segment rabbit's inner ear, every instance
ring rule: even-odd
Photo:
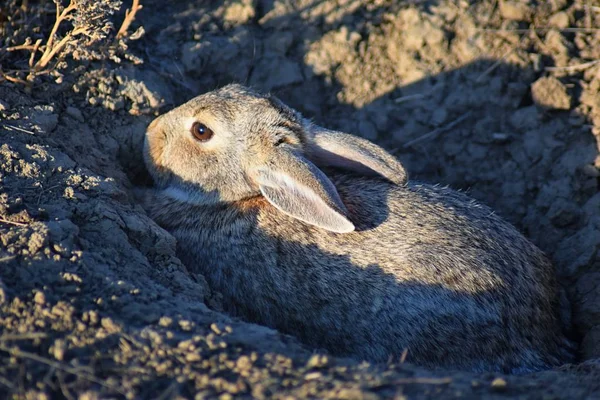
[[[308,149],[309,156],[314,160],[317,165],[337,167],[367,175],[379,175],[396,184],[404,184],[408,179],[407,173],[401,163],[393,156],[382,148],[367,140],[355,136],[340,132],[327,130],[319,127],[313,127],[313,143],[309,144]]]
[[[295,160],[291,157],[285,157],[255,170],[255,178],[263,195],[271,204],[284,213],[302,221],[333,232],[346,233],[354,230],[354,225],[345,217],[346,210],[334,186],[325,175],[307,160]]]

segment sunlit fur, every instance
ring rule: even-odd
[[[354,232],[338,234],[305,223],[283,213],[261,196],[252,171],[270,166],[266,162],[283,142],[321,167],[314,137],[319,132],[328,132],[313,125],[272,97],[260,95],[240,86],[232,85],[196,98],[160,117],[149,128],[144,156],[157,185],[144,202],[150,215],[178,239],[178,254],[191,270],[204,274],[212,289],[221,293],[226,312],[295,335],[310,346],[325,348],[332,353],[380,362],[399,358],[406,348],[408,361],[424,365],[484,371],[527,372],[559,365],[571,359],[571,347],[561,331],[552,265],[536,247],[488,208],[453,190],[436,186],[383,178],[393,170],[404,173],[399,166],[381,167],[381,177],[346,171],[323,169],[339,193],[346,215],[356,228]],[[209,146],[193,141],[183,122],[193,117],[210,127],[220,140]]]

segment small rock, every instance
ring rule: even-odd
[[[322,377],[322,374],[319,372],[313,372],[306,374],[304,378],[305,378],[306,381],[318,379]]]
[[[119,89],[120,94],[131,101],[131,105],[130,114],[137,115],[144,113],[149,113],[158,109],[164,105],[173,103],[173,93],[171,88],[160,75],[150,70],[144,71],[128,68],[120,68],[115,73],[117,82],[120,84]]]
[[[571,97],[567,92],[566,87],[557,79],[553,77],[543,77],[534,82],[531,87],[533,100],[535,101],[537,105],[546,108],[551,109],[566,110],[570,109],[571,103]]]
[[[72,106],[68,106],[65,111],[66,111],[66,113],[80,122],[84,122],[84,118],[82,112],[77,108]]]
[[[61,339],[57,339],[53,344],[53,345],[50,350],[51,354],[53,355],[56,360],[61,361],[64,359],[64,355],[66,351],[66,346],[67,348],[65,341]]]
[[[192,321],[186,320],[180,320],[179,323],[180,328],[184,331],[191,331],[193,328],[194,324]]]
[[[582,167],[581,168],[581,172],[585,175],[595,178],[596,178],[600,177],[600,170],[593,165],[591,164],[587,164]]]
[[[499,7],[502,18],[509,20],[520,21],[528,20],[530,18],[532,11],[527,2],[510,0],[501,1]]]
[[[48,235],[43,232],[33,232],[29,238],[28,245],[28,249],[30,254],[35,254],[44,247],[47,243],[48,239]]]
[[[7,289],[2,280],[0,278],[0,305],[1,305],[7,302],[8,298]]]
[[[105,317],[101,319],[101,326],[110,333],[118,332],[120,329],[119,325],[115,323],[112,319],[108,317]]]
[[[551,29],[546,33],[544,40],[544,44],[547,50],[547,51],[551,52],[555,63],[559,66],[564,65],[569,61],[569,52],[572,47],[572,45],[558,29]]]
[[[570,20],[569,22],[569,17],[567,13],[563,11],[555,14],[551,17],[550,17],[548,21],[548,25],[554,27],[561,29],[567,28],[569,26]]]
[[[252,0],[243,0],[234,3],[227,7],[224,14],[224,21],[235,24],[244,24],[250,21],[255,15],[255,11]]]
[[[507,385],[507,381],[504,379],[499,377],[494,379],[491,384],[492,389],[498,391],[502,391],[506,389],[508,384]]]
[[[521,108],[516,111],[510,116],[509,121],[513,127],[519,130],[525,131],[533,128],[537,126],[538,122],[538,111],[536,106],[532,105],[527,107]]]
[[[10,108],[10,105],[5,101],[1,99],[0,100],[0,111],[4,111]]]
[[[405,47],[407,49],[415,51],[421,50],[424,44],[424,33],[421,26],[413,26],[404,32],[403,39],[403,44]]]
[[[41,305],[45,304],[46,300],[45,295],[43,292],[39,291],[37,291],[34,296],[34,302],[37,304]]]
[[[320,368],[325,366],[328,364],[328,360],[327,356],[318,354],[314,354],[316,355],[311,356],[306,365],[307,368]]]
[[[191,353],[187,353],[185,357],[186,361],[190,362],[194,362],[202,360],[201,359],[201,355],[196,352],[189,352]]]
[[[212,323],[210,327],[213,332],[218,335],[222,334],[223,332],[224,331],[220,328],[218,324],[214,323]]]
[[[252,363],[251,359],[247,356],[241,356],[236,362],[236,366],[239,370],[243,371],[248,370],[252,367]]]
[[[91,391],[87,391],[82,393],[78,396],[78,400],[99,400],[100,398],[98,394],[98,393]]]
[[[267,57],[260,61],[252,74],[251,81],[254,84],[260,85],[263,90],[267,91],[284,86],[303,82],[304,79],[300,65],[296,62],[280,56],[272,57]],[[276,64],[277,68],[271,68]]]
[[[46,133],[50,133],[54,130],[58,123],[58,115],[54,113],[54,107],[50,106],[35,106],[30,116],[30,118],[36,130]]]

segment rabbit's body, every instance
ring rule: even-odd
[[[506,222],[466,196],[446,188],[406,182],[403,169],[390,155],[372,145],[333,131],[305,132],[313,127],[302,122],[288,108],[238,86],[207,94],[163,116],[149,127],[146,145],[146,161],[159,187],[145,203],[150,215],[177,238],[179,255],[189,268],[203,274],[212,288],[222,294],[225,310],[235,315],[295,335],[311,346],[325,348],[336,354],[375,361],[397,360],[406,348],[409,361],[423,365],[491,371],[518,372],[538,370],[562,363],[570,358],[568,344],[561,332],[552,267],[542,253]],[[208,121],[236,140],[228,139],[225,151],[235,152],[239,144],[238,169],[226,174],[221,167],[236,168],[236,163],[219,156],[219,142],[204,141],[207,127],[202,128],[198,147],[175,127],[184,125],[182,115]],[[228,119],[245,109],[239,98],[264,112],[256,120],[242,114],[239,128]],[[290,130],[289,137],[262,137],[260,132],[246,137],[243,133],[254,128]],[[351,169],[352,173],[317,169],[303,154],[322,164]],[[374,171],[381,177],[359,176]],[[179,139],[183,135],[182,144],[170,149]],[[211,168],[219,169],[214,178]]]
[[[491,210],[450,189],[417,184],[400,187],[381,181],[374,187],[372,179],[340,177],[333,180],[357,228],[356,232],[340,235],[301,223],[282,213],[260,197],[241,201],[233,205],[198,206],[161,195],[151,208],[151,215],[177,238],[180,257],[188,267],[204,275],[210,286],[221,293],[225,310],[239,317],[296,335],[309,345],[325,347],[334,353],[375,361],[397,360],[406,348],[411,362],[425,365],[496,371],[536,370],[561,363],[567,353],[556,318],[555,288],[549,263],[540,252],[508,224],[493,214]],[[375,222],[373,217],[383,211],[386,218]],[[395,234],[394,240],[382,240],[382,236]]]

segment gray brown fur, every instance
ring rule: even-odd
[[[203,273],[212,288],[223,294],[224,307],[229,313],[295,335],[310,346],[326,348],[334,354],[381,362],[396,358],[407,348],[409,361],[423,365],[486,371],[525,372],[547,368],[571,360],[570,345],[561,332],[552,266],[542,252],[488,208],[448,188],[408,182],[402,168],[390,155],[373,147],[366,149],[369,166],[356,167],[319,151],[317,134],[339,134],[315,126],[271,96],[263,96],[235,84],[196,98],[156,120],[149,128],[144,156],[158,186],[145,200],[150,215],[177,238],[179,255],[190,269]],[[280,146],[290,147],[297,156],[319,165],[332,182],[342,204],[329,199],[331,212],[342,214],[353,224],[355,230],[340,234],[301,221],[281,211],[260,193],[254,168],[272,159],[271,150]],[[227,136],[226,146],[197,149],[180,122],[187,118],[208,118],[228,134],[215,130],[215,135]],[[342,169],[325,169],[328,164]],[[374,169],[380,176],[370,176]]]

